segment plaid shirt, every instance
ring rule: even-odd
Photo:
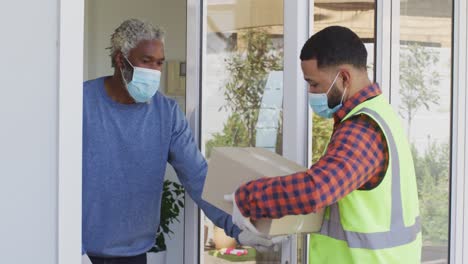
[[[259,179],[240,186],[236,192],[235,197],[238,207],[243,215],[252,219],[256,219],[264,217],[273,218],[278,218],[288,215],[307,214],[318,210],[336,202],[351,192],[357,189],[367,190],[376,187],[384,177],[388,163],[388,149],[383,133],[378,125],[369,117],[363,114],[352,117],[343,122],[340,121],[354,108],[359,104],[382,93],[377,83],[364,88],[343,103],[342,107],[334,114],[334,124],[333,133],[325,154],[314,164],[307,171],[285,176]]]

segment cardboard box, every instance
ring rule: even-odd
[[[249,148],[221,147],[212,149],[211,159],[208,162],[208,172],[202,195],[203,199],[230,214],[232,213],[232,203],[224,200],[224,195],[233,193],[239,186],[249,181],[263,177],[267,177],[282,176],[306,170],[307,169],[270,151],[260,148]],[[318,232],[321,228],[323,217],[323,211],[306,215],[292,215],[283,217],[279,219],[260,219],[255,221],[255,225],[260,232],[272,236],[289,234]]]

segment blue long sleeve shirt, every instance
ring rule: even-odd
[[[231,216],[201,199],[201,195],[207,171],[207,165],[196,144],[184,115],[175,101],[164,96],[158,92],[149,103],[125,105],[115,102],[107,94],[104,87],[104,77],[84,82],[83,105],[83,189],[82,236],[84,249],[90,256],[133,256],[146,252],[153,246],[157,229],[159,225],[162,189],[167,161],[173,166],[181,183],[192,198],[214,224],[224,229],[227,234],[236,238],[241,230],[232,223]]]

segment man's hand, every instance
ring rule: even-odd
[[[233,203],[232,222],[236,225],[242,230],[248,230],[258,235],[260,234],[251,222],[249,218],[243,216],[238,207],[235,200],[235,193],[232,194],[224,195],[224,200],[228,201]]]
[[[253,247],[258,251],[261,252],[266,252],[274,249],[274,245],[276,245],[271,240],[258,234],[256,234],[248,230],[243,230],[238,236],[238,241],[239,241],[241,245]]]
[[[286,236],[281,236],[270,238],[266,235],[260,233],[251,222],[249,218],[243,216],[238,207],[235,201],[235,193],[232,194],[224,195],[225,200],[233,203],[232,221],[236,225],[242,230],[238,237],[238,241],[243,245],[250,246],[256,248],[260,252],[264,252],[272,250],[274,251],[278,251],[279,247],[283,241],[287,240],[289,238]]]
[[[273,246],[273,251],[277,252],[282,244],[284,242],[288,240],[289,238],[288,236],[284,235],[280,236],[277,236],[272,238],[271,241],[272,241],[274,245]]]

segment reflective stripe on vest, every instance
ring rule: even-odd
[[[385,132],[391,157],[392,181],[391,191],[392,201],[390,230],[385,232],[365,233],[356,232],[344,230],[341,221],[338,202],[330,205],[330,215],[329,219],[324,219],[320,233],[327,236],[340,240],[346,241],[349,248],[380,249],[395,247],[407,244],[415,240],[421,229],[420,217],[416,216],[414,225],[404,227],[402,201],[400,187],[400,165],[397,147],[390,129],[384,119],[376,112],[368,108],[363,108],[354,115],[363,113],[375,118],[380,124],[381,128]]]

